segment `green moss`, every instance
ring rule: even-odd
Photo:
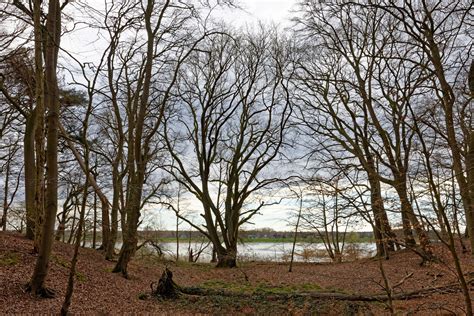
[[[294,285],[291,287],[296,287],[297,290],[312,291],[321,291],[322,289],[318,284],[310,283],[303,283],[305,284]]]
[[[249,283],[242,283],[228,282],[221,280],[216,279],[212,279],[204,282],[197,287],[212,289],[217,289],[239,293],[251,293],[263,295],[268,294],[289,294],[307,292],[317,292],[323,290],[320,286],[316,284],[305,283],[301,284],[291,285],[274,286],[264,282],[257,283],[255,286]]]
[[[77,280],[80,282],[84,282],[87,281],[87,277],[82,273],[78,271],[76,271],[75,275]]]
[[[215,268],[215,264],[214,263],[198,262],[190,262],[186,260],[181,260],[181,258],[178,262],[174,262],[175,265],[180,267],[191,268],[195,269],[196,268],[202,271],[210,271],[214,269]]]
[[[70,269],[71,265],[69,261],[57,255],[53,254],[52,254],[50,260],[58,265],[68,269]],[[82,273],[78,271],[76,271],[75,274],[76,279],[80,282],[84,282],[87,281],[87,276]]]
[[[1,255],[0,256],[0,266],[13,266],[19,263],[20,259],[20,257],[18,253],[7,251],[7,252]]]
[[[67,260],[57,255],[53,254],[52,254],[50,258],[51,258],[50,260],[55,263],[63,267],[68,268],[70,267],[70,262]]]
[[[206,281],[202,283],[200,287],[211,289],[220,289],[234,292],[241,293],[249,292],[253,289],[252,288],[249,284],[241,283],[227,282],[222,280],[212,279]]]
[[[138,295],[138,299],[141,300],[147,300],[149,296],[149,295],[145,293],[141,293]]]

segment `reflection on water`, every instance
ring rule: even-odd
[[[292,247],[292,243],[288,242],[273,243],[265,242],[240,244],[238,247],[238,256],[240,260],[249,261],[267,261],[282,262],[289,261]],[[297,243],[295,249],[295,254],[294,261],[301,262],[325,262],[330,261],[323,243]],[[374,255],[376,250],[376,245],[373,243],[349,243],[344,246],[344,254],[356,257],[368,257]],[[165,255],[170,258],[176,258],[176,243],[166,242],[160,244]],[[198,262],[208,262],[211,260],[212,248],[210,246],[203,250],[199,258]],[[181,243],[179,249],[180,259],[187,260],[189,243]],[[203,245],[200,243],[190,243],[194,253]]]

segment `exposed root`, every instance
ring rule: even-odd
[[[30,284],[27,284],[26,287],[26,292],[28,292],[37,297],[49,299],[49,298],[53,298],[56,296],[56,292],[52,289],[44,287],[41,287],[34,290],[33,289]]]

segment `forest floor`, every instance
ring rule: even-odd
[[[376,315],[389,314],[386,301],[374,301],[346,300],[334,298],[340,296],[385,294],[379,260],[365,259],[336,264],[295,263],[290,274],[286,263],[244,262],[234,269],[216,269],[211,264],[162,262],[153,256],[137,256],[130,265],[130,279],[125,279],[119,275],[111,273],[114,263],[105,260],[99,251],[91,249],[81,249],[78,263],[74,293],[70,312],[77,314],[188,314],[271,314]],[[55,242],[46,285],[55,290],[58,296],[52,299],[38,299],[25,292],[24,287],[32,273],[37,256],[31,252],[33,243],[20,235],[0,232],[0,314],[58,314],[64,297],[73,249],[71,245]],[[461,291],[440,288],[457,282],[452,260],[447,250],[440,245],[435,245],[435,253],[442,261],[420,267],[420,258],[410,251],[401,251],[393,254],[389,260],[381,261],[394,294],[407,293],[424,289],[429,289],[423,294],[412,298],[393,301],[393,307],[396,314],[439,315],[464,314],[464,301]],[[183,287],[196,287],[208,291],[206,295],[192,295],[184,294],[176,300],[164,300],[151,296],[150,283],[158,281],[166,265],[174,273],[174,282]],[[467,280],[474,278],[474,262],[469,255],[460,253]]]

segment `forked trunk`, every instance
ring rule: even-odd
[[[223,249],[217,251],[217,263],[216,267],[219,268],[233,268],[237,267],[237,264],[236,259],[237,253],[236,249],[234,250],[227,250]]]

